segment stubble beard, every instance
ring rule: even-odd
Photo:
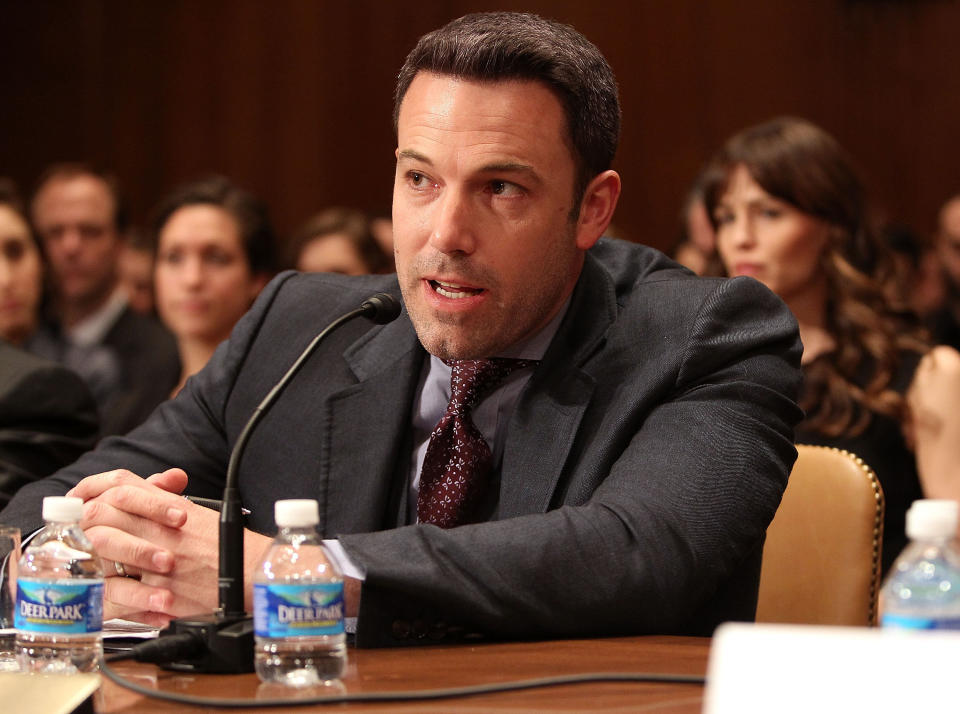
[[[522,339],[531,336],[549,322],[569,294],[569,286],[579,272],[580,262],[573,263],[572,255],[576,249],[549,252],[547,264],[540,266],[537,280],[527,282],[524,288],[514,293],[509,303],[502,301],[485,304],[481,314],[462,315],[436,312],[426,304],[420,292],[422,288],[420,275],[439,273],[445,267],[489,290],[495,295],[503,295],[499,278],[487,269],[470,264],[469,259],[459,259],[443,256],[434,260],[418,258],[401,278],[401,290],[406,308],[422,345],[427,351],[441,359],[480,359],[499,355]]]

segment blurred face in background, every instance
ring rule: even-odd
[[[960,196],[946,203],[940,213],[939,228],[936,241],[936,253],[945,272],[955,288],[960,287]]]
[[[726,189],[715,209],[717,228],[717,249],[728,275],[753,277],[763,283],[787,302],[817,293],[825,294],[826,276],[821,267],[821,258],[827,246],[830,232],[829,224],[769,194],[754,180],[745,166],[739,164],[732,172]]]
[[[156,305],[160,317],[177,338],[216,342],[226,338],[236,322],[248,308],[266,281],[266,277],[252,272],[242,240],[238,223],[228,212],[214,205],[199,204],[185,206],[173,212],[159,233],[155,272]]]
[[[140,314],[151,315],[154,309],[154,290],[153,286],[154,260],[152,249],[134,247],[127,245],[121,256],[119,264],[119,274],[120,282],[126,293],[129,306]]]
[[[43,244],[50,266],[54,288],[61,300],[82,310],[95,310],[109,298],[117,283],[117,265],[124,243],[116,230],[114,201],[106,182],[94,176],[80,175],[66,178],[54,178],[41,187],[33,202],[34,225]]]
[[[337,233],[333,233],[315,237],[304,245],[297,259],[297,269],[304,272],[328,272],[349,275],[361,275],[369,273],[370,271],[358,247],[348,236]]]
[[[42,263],[39,250],[24,219],[19,213],[8,206],[0,204],[0,337],[14,344],[20,344],[35,330],[42,290]]]

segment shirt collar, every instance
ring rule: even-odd
[[[118,286],[103,307],[65,331],[72,344],[85,347],[100,343],[115,323],[127,305],[127,300],[124,290]]]

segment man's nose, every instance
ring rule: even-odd
[[[80,230],[75,227],[68,227],[61,234],[59,241],[61,251],[70,254],[75,254],[81,251],[83,243],[83,237]]]
[[[475,250],[476,238],[474,222],[475,216],[471,205],[470,198],[451,188],[447,188],[436,201],[429,243],[438,251],[444,253],[459,253],[470,254]]]

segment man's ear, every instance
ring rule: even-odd
[[[583,250],[589,249],[603,234],[612,219],[621,190],[621,181],[618,173],[612,170],[607,170],[594,177],[588,185],[581,202],[579,217],[577,221],[576,243],[577,247]]]

